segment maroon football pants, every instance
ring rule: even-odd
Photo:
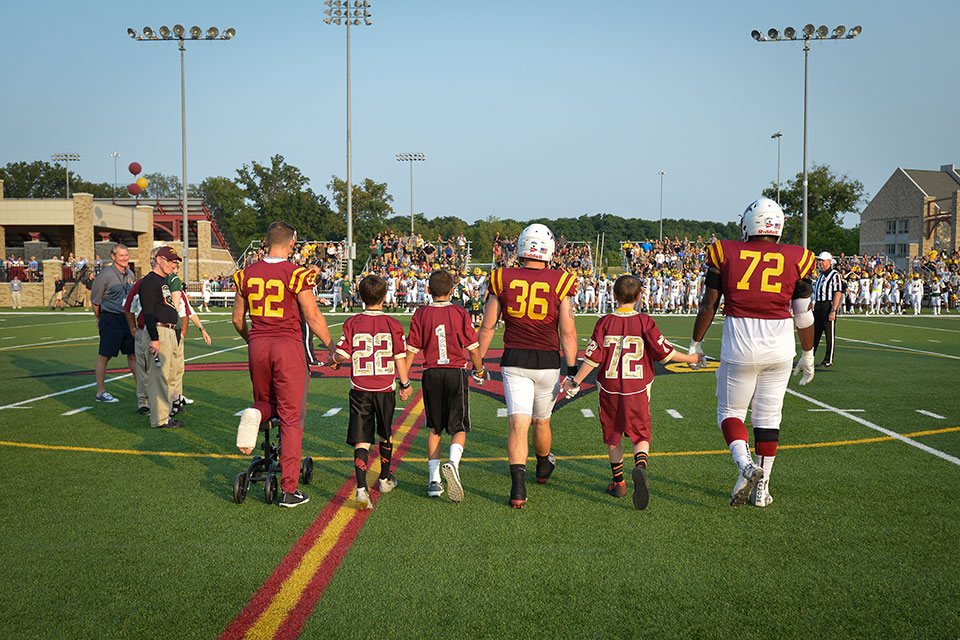
[[[264,421],[272,417],[279,417],[281,448],[280,454],[281,474],[281,489],[286,492],[295,492],[298,487],[304,418],[309,380],[303,345],[298,339],[259,337],[251,340],[248,347],[248,360],[254,399],[253,408],[258,409]]]

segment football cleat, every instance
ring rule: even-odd
[[[379,491],[382,493],[388,493],[392,491],[397,485],[397,481],[392,474],[386,478],[379,478]]]
[[[368,489],[358,487],[356,490],[355,500],[357,508],[363,510],[372,509],[373,505]]]
[[[730,498],[730,506],[734,508],[741,506],[747,501],[758,482],[762,481],[763,475],[763,470],[752,462],[739,469],[738,477]]]
[[[765,507],[770,505],[773,501],[773,499],[769,492],[769,479],[763,479],[757,483],[750,497],[750,504],[757,507]]]
[[[548,467],[546,471],[542,474],[539,468],[539,463],[537,471],[536,478],[537,483],[543,484],[547,482],[547,480],[556,468],[556,457],[551,451],[547,457],[547,463]]]
[[[509,501],[509,506],[515,509],[521,509],[525,507],[525,498],[511,498]]]
[[[606,488],[606,492],[610,495],[616,498],[620,498],[626,496],[626,490],[625,481],[615,482],[611,481]]]
[[[435,481],[431,481],[428,485],[427,492],[428,497],[437,497],[441,496],[444,492],[443,485],[439,482]]]
[[[283,492],[279,504],[280,507],[290,508],[294,508],[302,504],[309,502],[309,498],[304,495],[301,491],[298,490],[291,493],[287,492]]]
[[[464,493],[457,466],[451,462],[447,462],[442,465],[441,470],[444,477],[446,479],[449,491],[449,496],[451,500],[458,503],[463,501]]]
[[[648,506],[649,500],[648,480],[647,479],[646,468],[638,466],[633,469],[632,476],[634,486],[633,501],[634,505],[637,510],[643,510]]]

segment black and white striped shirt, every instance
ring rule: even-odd
[[[814,286],[814,302],[833,302],[835,293],[843,291],[843,284],[839,273],[835,268],[831,268],[820,274]]]

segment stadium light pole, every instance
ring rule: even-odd
[[[402,153],[396,155],[397,161],[407,161],[410,165],[410,200],[411,222],[411,236],[414,236],[414,211],[413,188],[413,165],[415,161],[425,161],[425,154],[421,153]]]
[[[190,40],[223,41],[230,40],[236,33],[235,28],[227,28],[222,35],[216,27],[211,27],[204,33],[200,27],[196,26],[190,27],[189,34],[182,25],[176,24],[172,30],[166,26],[161,26],[157,32],[147,26],[142,29],[142,34],[131,28],[126,29],[128,34],[133,40],[153,42],[173,41],[178,42],[180,54],[181,98],[182,172],[182,204],[183,219],[182,223],[183,261],[183,281],[186,286],[189,280],[189,234],[187,196],[187,168],[185,96],[184,43],[188,36]],[[197,273],[199,274],[199,246],[198,255]]]
[[[660,224],[659,222],[660,229],[659,234],[661,243],[663,238],[662,224],[663,220],[663,184],[665,172],[661,170],[657,173],[660,177]]]
[[[113,199],[116,200],[118,189],[118,158],[122,155],[117,152],[114,152],[109,155],[114,158],[115,169],[114,192]]]
[[[65,173],[66,175],[66,198],[70,199],[69,188],[69,163],[71,160],[76,162],[80,160],[80,153],[55,153],[51,155],[51,160],[55,162],[64,162],[66,169]]]
[[[831,32],[825,25],[815,28],[813,24],[808,24],[803,27],[802,33],[798,34],[793,27],[787,27],[781,35],[777,29],[772,28],[768,30],[766,36],[758,30],[751,31],[751,37],[758,42],[773,42],[798,41],[798,35],[804,44],[804,87],[803,130],[803,198],[802,243],[803,247],[807,248],[808,228],[808,164],[807,160],[808,120],[808,57],[810,49],[810,40],[828,40],[853,39],[862,32],[862,27],[858,25],[847,32],[843,25],[839,25]]]
[[[781,140],[783,132],[780,131],[770,136],[777,139],[777,150],[778,148],[777,157],[777,203],[780,204],[780,186],[781,182],[780,178],[781,160]]]
[[[342,24],[346,26],[346,131],[347,157],[346,202],[347,210],[347,267],[350,279],[353,280],[353,263],[356,255],[356,251],[353,240],[352,197],[352,155],[351,132],[351,86],[350,63],[350,26],[368,26],[372,24],[369,0],[354,0],[352,10],[350,0],[326,0],[325,4],[328,8],[323,12],[327,17],[323,20],[325,24],[338,26]]]

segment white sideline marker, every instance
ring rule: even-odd
[[[502,418],[508,417],[508,412],[507,408],[498,408],[497,411],[497,417]]]
[[[891,342],[896,342],[901,343],[904,341],[897,339],[890,339]]]
[[[69,416],[77,414],[92,408],[91,406],[86,406],[68,411],[61,414],[63,416]]]
[[[683,417],[679,412],[673,409],[667,409],[666,412],[672,417],[676,419],[682,419]]]
[[[342,409],[341,407],[330,408],[327,412],[324,413],[322,417],[331,417],[339,413]]]
[[[933,339],[928,339],[929,342],[936,343],[940,343],[941,341]]]
[[[809,412],[834,412],[834,409],[808,409]],[[864,412],[864,409],[842,409],[839,411],[850,412]]]
[[[942,420],[947,418],[943,416],[921,409],[917,409],[916,412],[933,418]]]
[[[582,415],[586,418],[594,418],[595,416],[592,410],[586,408],[582,408],[581,411]]]

